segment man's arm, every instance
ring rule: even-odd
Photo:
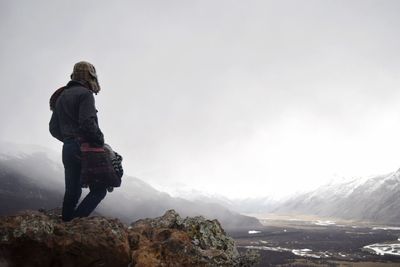
[[[95,103],[93,93],[88,90],[81,98],[79,108],[79,127],[82,134],[85,139],[90,143],[100,146],[104,145],[104,137],[98,125],[97,115],[97,111],[95,107]]]
[[[55,111],[53,111],[49,124],[49,130],[52,136],[56,138],[57,139],[62,142],[63,140],[62,136],[60,131],[58,118]]]

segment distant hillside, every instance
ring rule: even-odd
[[[0,142],[0,215],[10,214],[25,209],[53,208],[57,206],[61,206],[64,186],[63,168],[57,155],[40,147],[28,148],[18,145],[7,144],[7,148],[1,149],[2,144]],[[226,229],[247,228],[256,228],[262,226],[257,219],[234,212],[221,205],[199,201],[191,201],[172,197],[166,193],[158,191],[143,181],[134,177],[124,176],[122,188],[116,188],[113,192],[108,194],[97,210],[102,214],[117,217],[126,222],[130,222],[141,218],[161,216],[166,210],[174,209],[184,216],[202,215],[211,219],[217,218]]]
[[[190,199],[210,203],[217,203],[231,210],[242,213],[265,213],[311,215],[325,216],[345,219],[360,220],[382,223],[400,224],[400,169],[396,172],[372,177],[364,177],[344,180],[329,183],[309,192],[299,193],[284,199],[278,199],[267,196],[258,198],[236,199],[227,199],[220,196],[208,196],[198,192],[191,193]]]
[[[14,168],[16,160],[10,160],[6,162],[0,160],[0,215],[7,215],[23,209],[54,208],[55,203],[61,203],[62,199],[61,191],[50,187],[47,187],[31,178],[31,177],[22,173]],[[25,164],[16,164],[20,166]]]
[[[345,182],[328,184],[308,193],[301,194],[278,205],[271,211],[279,213],[290,213],[312,214],[324,216],[329,216],[347,219],[364,220],[379,222],[400,224],[400,169],[399,171],[384,175],[368,178],[358,178]]]

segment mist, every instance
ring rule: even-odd
[[[193,190],[236,198],[272,195],[279,197],[314,188],[330,180],[387,173],[399,168],[400,125],[399,98],[400,72],[399,1],[116,1],[111,4],[106,1],[65,2],[43,1],[0,1],[0,78],[2,82],[0,104],[0,141],[44,146],[60,153],[62,144],[50,136],[47,126],[51,115],[48,103],[50,94],[68,82],[74,63],[86,59],[96,66],[102,91],[96,96],[99,122],[107,143],[124,156],[125,173],[142,179],[156,188],[174,195]]]

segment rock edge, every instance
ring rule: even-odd
[[[174,210],[168,210],[164,215],[156,218],[139,220],[128,226],[122,223],[117,219],[98,216],[83,218],[78,218],[66,223],[62,222],[56,212],[25,211],[16,215],[0,217],[0,265],[9,267],[18,266],[59,266],[63,267],[78,266],[129,266],[133,267],[172,266],[252,266],[258,261],[257,256],[240,255],[232,238],[227,235],[217,220],[208,220],[201,216],[181,218]]]

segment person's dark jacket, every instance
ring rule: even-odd
[[[84,84],[78,81],[70,81],[62,92],[57,98],[51,119],[49,124],[49,128],[51,135],[61,141],[63,141],[68,138],[81,138],[90,143],[100,146],[104,145],[104,137],[98,125],[97,113],[93,92],[88,89]]]

